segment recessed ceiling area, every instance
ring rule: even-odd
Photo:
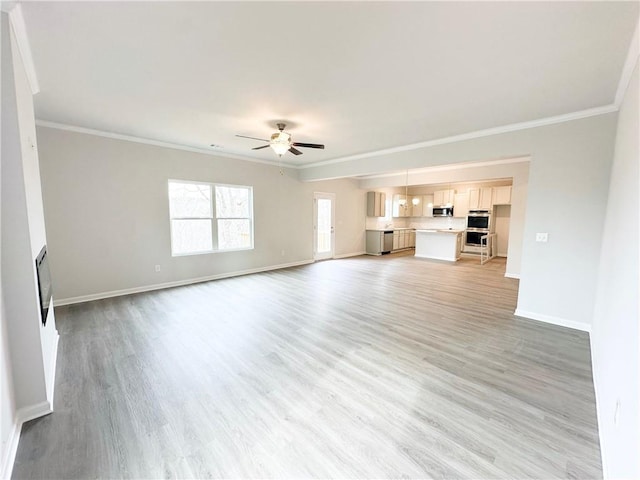
[[[252,150],[258,143],[234,136],[238,134],[268,139],[278,121],[285,121],[296,142],[325,143],[325,150],[305,149],[303,155],[286,154],[282,159],[287,165],[302,166],[513,124],[612,105],[638,16],[638,2],[280,2],[24,2],[22,8],[41,92],[34,97],[37,120],[181,145],[249,159],[278,162],[272,149]]]

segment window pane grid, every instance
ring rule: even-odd
[[[187,255],[229,250],[252,249],[253,242],[252,188],[243,186],[219,185],[199,182],[169,181],[169,206],[171,230],[171,246],[173,255]]]

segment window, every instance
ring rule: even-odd
[[[199,182],[169,181],[169,199],[171,230],[171,240],[172,256],[186,255],[228,250],[251,249],[253,245],[252,188],[244,186],[220,185]]]
[[[215,185],[215,189],[218,250],[235,249],[244,249],[251,248],[252,244],[251,225],[252,221],[251,210],[251,189],[244,187]]]

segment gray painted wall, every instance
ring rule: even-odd
[[[640,479],[640,396],[639,392],[640,364],[640,319],[638,302],[640,265],[639,258],[640,237],[639,233],[640,177],[639,99],[640,82],[637,59],[635,70],[620,110],[604,230],[604,236],[599,269],[597,298],[592,335],[592,357],[599,416],[599,426],[605,478],[628,479]]]
[[[313,191],[336,193],[336,256],[364,252],[364,226],[366,210],[366,192],[359,189],[356,181],[346,179],[302,184],[289,169],[282,176],[278,167],[44,127],[38,127],[44,203],[56,300],[64,302],[82,297],[312,260],[312,219]],[[171,257],[167,189],[168,178],[254,186],[255,250]],[[161,272],[155,273],[154,265],[161,265]]]

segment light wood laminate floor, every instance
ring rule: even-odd
[[[454,265],[419,259],[409,255],[353,258],[56,308],[60,340],[53,414],[23,425],[13,478],[474,478],[601,478],[601,470],[588,334],[514,317],[518,280],[505,278],[503,258],[482,266],[466,258]]]

